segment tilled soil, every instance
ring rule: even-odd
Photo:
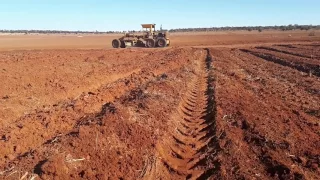
[[[282,50],[270,47],[259,46],[249,50],[247,49],[241,49],[242,51],[247,52],[260,58],[286,66],[296,69],[300,71],[316,75],[316,76],[320,76],[320,68],[319,64],[320,58],[317,58],[317,56],[312,56],[306,57],[308,56],[304,54],[300,54]]]
[[[0,178],[7,179],[193,179],[317,179],[320,175],[320,102],[320,88],[318,48],[317,43],[301,44],[260,45],[255,47],[211,48],[122,49],[110,50],[67,50],[15,51],[0,53],[3,85],[0,89],[0,116],[1,120],[0,135]],[[315,50],[314,56],[308,55]]]

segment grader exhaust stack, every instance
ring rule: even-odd
[[[170,40],[168,37],[168,33],[166,32],[156,32],[155,27],[156,24],[142,24],[143,31],[143,35],[136,35],[128,33],[127,33],[122,37],[118,39],[114,39],[112,42],[112,46],[115,48],[125,48],[130,46],[145,47],[149,48],[160,47],[165,47],[170,45]]]

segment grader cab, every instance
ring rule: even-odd
[[[112,42],[112,46],[115,48],[124,48],[132,46],[145,47],[149,48],[160,47],[165,47],[170,45],[170,40],[168,37],[168,33],[166,32],[157,32],[155,29],[155,24],[142,24],[143,31],[143,35],[136,35],[128,33],[127,33],[122,37],[118,39],[114,39]]]

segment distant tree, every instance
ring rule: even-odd
[[[316,30],[320,30],[320,25],[303,25],[293,24],[295,25],[290,24],[290,25],[283,26],[285,25],[279,26],[254,26],[244,27],[246,26],[240,27],[207,27],[209,28],[204,27],[194,28],[186,28],[170,29],[169,32],[198,32],[219,31],[223,31],[230,30],[228,31],[244,30],[251,31],[256,30],[260,32],[264,30],[280,30],[284,31],[297,29],[304,30],[309,30],[311,29]],[[28,34],[32,33],[47,34],[71,34],[69,33],[76,34],[100,34],[105,33],[109,34],[118,33],[122,33],[122,31],[109,31],[105,32],[91,31],[73,31],[51,30],[0,30],[0,33],[21,33]],[[136,31],[132,31],[130,32],[134,32]]]

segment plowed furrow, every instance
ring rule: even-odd
[[[280,65],[285,66],[290,68],[295,69],[299,71],[312,74],[316,76],[320,77],[320,69],[318,64],[312,64],[301,61],[294,60],[296,61],[291,60],[283,59],[271,54],[257,51],[254,51],[246,49],[240,49],[241,51],[255,56],[264,60],[279,64]]]
[[[284,50],[271,47],[259,46],[255,48],[258,49],[262,49],[271,51],[278,52],[291,55],[301,57],[308,58],[312,58],[312,56],[311,55],[307,55],[294,52]]]
[[[200,63],[195,77],[181,101],[177,110],[177,115],[172,119],[176,124],[175,130],[172,133],[170,138],[160,145],[159,150],[163,162],[165,166],[174,175],[181,176],[181,179],[196,179],[209,177],[214,173],[213,169],[217,169],[216,165],[212,164],[214,155],[217,150],[217,140],[215,134],[215,119],[214,98],[211,73],[210,63],[211,59],[208,50],[208,55],[207,60]]]

